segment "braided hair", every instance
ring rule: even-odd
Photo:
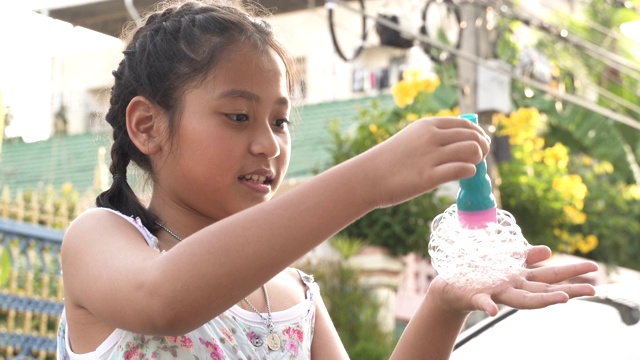
[[[181,98],[189,86],[196,85],[205,79],[210,71],[221,61],[227,48],[239,42],[247,42],[261,49],[273,49],[282,59],[285,64],[290,95],[293,88],[293,62],[282,46],[275,40],[270,26],[241,6],[229,1],[185,0],[161,3],[136,26],[132,23],[124,30],[123,39],[127,45],[123,52],[124,56],[117,69],[113,73],[115,82],[111,90],[110,106],[105,119],[113,128],[113,143],[111,149],[111,164],[109,169],[113,178],[111,186],[96,198],[96,206],[113,209],[130,216],[139,217],[145,227],[153,231],[158,228],[154,221],[158,218],[142,204],[127,181],[127,167],[132,162],[153,178],[153,171],[150,158],[139,150],[129,137],[126,124],[126,110],[129,103],[135,96],[143,96],[163,109],[168,116],[170,135],[175,128],[180,111]]]

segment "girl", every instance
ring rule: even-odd
[[[445,182],[474,175],[475,167],[489,151],[489,140],[482,130],[465,119],[437,118],[418,120],[389,140],[268,202],[286,174],[290,153],[289,121],[294,80],[290,57],[274,39],[268,24],[229,4],[193,0],[174,5],[166,4],[147,17],[133,33],[116,72],[106,119],[113,128],[111,159],[112,187],[97,197],[97,207],[80,215],[66,231],[62,253],[65,289],[65,307],[57,340],[60,359],[178,358],[249,359],[341,359],[348,358],[311,276],[286,267],[357,218],[378,207],[393,205],[425,193]],[[592,262],[572,266],[531,270],[501,287],[472,292],[454,288],[437,278],[397,346],[393,358],[446,359],[468,311],[477,309],[496,315],[496,301],[519,308],[535,308],[594,293],[588,285],[548,285],[596,269]],[[127,168],[131,161],[148,173],[153,184],[149,205],[143,207],[127,182]],[[529,252],[529,264],[549,257],[548,248],[535,247]]]

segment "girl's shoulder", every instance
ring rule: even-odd
[[[299,269],[300,268],[292,267],[287,267],[283,272],[293,280],[297,282],[301,282],[305,285],[308,286],[315,283],[315,281],[313,275],[305,273],[304,271]]]
[[[144,226],[139,218],[123,214],[115,210],[107,208],[97,207],[86,210],[71,222],[65,233],[63,242],[74,242],[74,239],[82,239],[83,243],[88,246],[88,239],[96,239],[99,241],[109,238],[138,238],[142,237],[148,245],[154,249],[158,250],[158,239]]]
[[[288,267],[281,272],[281,275],[286,276],[292,284],[296,284],[296,287],[301,289],[305,299],[313,301],[314,297],[319,292],[318,286],[314,279],[313,275],[305,273],[305,272],[297,268],[293,267]]]

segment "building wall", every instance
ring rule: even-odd
[[[96,132],[104,127],[104,115],[108,109],[109,97],[109,90],[114,81],[111,72],[116,69],[121,57],[122,44],[118,42],[106,47],[89,52],[79,52],[54,59],[60,78],[60,88],[58,93],[66,108],[69,134],[80,134],[88,132]],[[58,109],[51,109],[54,114]]]
[[[388,86],[381,89],[365,80],[374,78],[386,69],[387,85],[397,81],[402,66],[406,61],[407,50],[378,45],[380,40],[372,26],[372,20],[368,20],[369,33],[365,51],[354,62],[345,62],[335,52],[329,30],[327,10],[323,7],[297,11],[274,16],[269,20],[273,27],[276,35],[293,55],[304,63],[302,71],[306,87],[306,94],[303,104],[314,104],[363,97],[367,97],[389,92]],[[116,41],[110,43],[105,47],[88,51],[77,51],[70,54],[53,58],[54,77],[59,79],[54,85],[54,96],[60,99],[65,105],[67,113],[69,134],[77,134],[104,129],[103,116],[108,107],[109,90],[113,82],[112,72],[117,66],[121,58],[122,43]],[[343,9],[335,10],[335,26],[339,43],[345,53],[351,55],[359,43],[361,21],[359,16]],[[353,90],[354,72],[363,78],[360,90]],[[372,9],[379,8],[382,1],[367,1],[367,8]],[[53,101],[51,114],[55,114],[59,108],[59,102]]]

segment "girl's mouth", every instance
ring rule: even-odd
[[[244,181],[251,182],[259,184],[267,185],[271,184],[272,180],[272,179],[265,176],[255,175],[243,175],[239,177],[239,179]]]
[[[271,185],[274,178],[260,175],[253,174],[251,175],[243,175],[238,177],[239,181],[251,189],[261,194],[267,194],[271,192]]]

